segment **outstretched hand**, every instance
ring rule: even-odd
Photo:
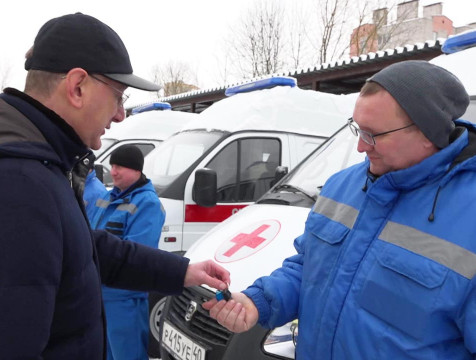
[[[258,321],[258,311],[252,300],[242,293],[232,293],[232,299],[228,301],[223,300],[218,301],[214,298],[202,304],[203,309],[209,310],[210,316],[218,321],[218,323],[225,327],[232,332],[238,333],[247,331],[253,327]]]
[[[230,281],[230,273],[225,269],[211,260],[207,260],[199,263],[189,264],[185,277],[184,284],[185,287],[196,286],[200,285],[205,284],[216,289],[223,290],[227,288]]]

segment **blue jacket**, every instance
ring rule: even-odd
[[[411,359],[452,360],[473,359],[476,353],[476,159],[476,134],[473,126],[459,122],[461,135],[447,147],[413,167],[388,173],[373,181],[367,177],[368,160],[332,176],[324,187],[306,222],[304,234],[294,241],[297,254],[285,260],[282,267],[269,276],[258,280],[244,292],[252,298],[259,310],[260,323],[270,328],[280,325],[299,317],[299,335],[297,343],[297,359],[363,359]]]
[[[71,127],[56,114],[22,92],[7,88],[0,97],[0,310],[0,357],[7,359],[102,359],[105,355],[105,322],[101,294],[101,283],[111,286],[144,291],[156,290],[164,293],[177,294],[181,292],[188,263],[187,259],[131,242],[123,241],[104,231],[91,231],[84,210],[82,192],[88,169],[81,161],[90,153]]]
[[[96,200],[102,198],[107,192],[107,190],[102,182],[98,179],[96,175],[96,171],[93,169],[87,176],[86,178],[83,197],[87,215],[88,215],[94,212],[95,204]]]
[[[94,204],[96,208],[90,217],[91,227],[94,229],[103,229],[119,237],[124,240],[136,242],[157,249],[161,231],[165,218],[165,211],[159,199],[151,182],[143,176],[137,183],[131,186],[132,189],[120,193],[118,188],[115,188],[103,195],[101,199]],[[103,286],[103,298],[106,300],[114,300],[141,297],[146,298],[148,293],[126,290],[115,289]]]

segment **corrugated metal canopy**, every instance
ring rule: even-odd
[[[385,50],[327,64],[321,64],[313,68],[295,70],[272,75],[281,76],[290,76],[296,78],[299,87],[303,89],[311,89],[335,94],[357,92],[368,78],[385,67],[394,63],[406,60],[429,60],[441,54],[441,46],[445,40],[438,40]],[[161,98],[160,100],[171,104],[174,110],[193,112],[200,112],[215,102],[225,97],[225,91],[227,87],[220,87],[193,91],[177,95]]]

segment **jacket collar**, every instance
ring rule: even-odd
[[[34,99],[24,93],[12,88],[6,88],[0,98],[9,104],[35,125],[39,130],[47,143],[18,142],[14,142],[7,144],[2,144],[1,150],[8,153],[12,156],[26,157],[49,161],[56,163],[66,171],[70,171],[79,160],[92,152],[82,142],[71,126],[70,126],[59,116],[53,111]]]
[[[456,122],[459,132],[459,136],[449,145],[436,153],[417,164],[408,168],[387,173],[375,179],[367,178],[367,182],[369,190],[375,186],[381,190],[386,188],[400,190],[409,190],[423,185],[430,182],[439,181],[442,187],[459,171],[463,168],[467,168],[476,169],[476,143],[476,126],[465,121],[457,120]],[[368,158],[365,165],[369,166]]]

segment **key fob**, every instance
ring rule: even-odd
[[[227,289],[220,291],[221,290],[216,291],[215,298],[216,296],[217,301],[224,300],[228,301],[229,300],[232,298],[231,293],[228,289]]]

